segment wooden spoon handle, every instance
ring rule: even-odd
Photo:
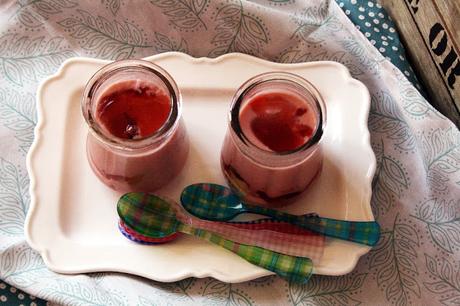
[[[282,277],[290,281],[300,283],[307,283],[311,276],[313,269],[313,262],[308,258],[291,256],[278,253],[259,247],[241,244],[226,239],[220,236],[208,231],[192,227],[182,223],[178,228],[179,231],[185,233],[195,236],[220,246],[238,255],[253,264],[273,272]]]

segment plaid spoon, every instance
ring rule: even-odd
[[[156,196],[143,193],[129,193],[122,196],[119,200],[117,205],[117,209],[119,216],[124,223],[137,232],[145,236],[152,235],[156,237],[156,232],[160,231],[166,235],[172,234],[178,232],[189,234],[203,239],[223,247],[245,259],[253,264],[271,271],[290,281],[301,283],[306,283],[311,276],[313,268],[313,264],[310,258],[296,257],[282,254],[259,247],[237,243],[205,230],[199,229],[183,223],[177,219],[176,214],[172,206],[168,201]]]
[[[253,213],[268,216],[278,220],[287,222],[318,233],[328,236],[371,246],[376,245],[380,237],[380,227],[376,221],[349,221],[326,218],[313,214],[299,216],[286,213],[276,210],[244,203],[226,187],[217,184],[203,183],[187,186],[183,191],[181,195],[181,202],[184,208],[190,213],[202,219],[217,221],[227,221],[242,213]]]

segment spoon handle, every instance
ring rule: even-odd
[[[244,204],[244,208],[249,212],[269,216],[277,220],[287,222],[327,236],[372,246],[376,245],[380,237],[380,227],[378,223],[374,221],[349,221],[326,218],[311,214],[311,215],[296,216],[279,211],[263,207]]]
[[[180,224],[177,229],[178,231],[192,235],[213,243],[222,247],[238,255],[253,264],[273,272],[282,277],[290,281],[300,283],[307,283],[312,274],[313,266],[311,259],[302,257],[298,257],[286,255],[275,252],[259,247],[237,243],[205,230],[196,228],[185,224]]]

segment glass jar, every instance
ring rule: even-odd
[[[221,164],[222,170],[230,186],[245,202],[273,207],[286,205],[296,199],[320,173],[322,168],[323,154],[321,142],[326,124],[326,108],[321,96],[318,91],[311,83],[297,75],[283,72],[270,72],[253,77],[242,85],[234,96],[229,114],[229,123],[221,153]],[[293,116],[309,116],[304,119],[310,123],[309,137],[305,136],[305,142],[291,148],[286,145],[286,137],[279,139],[280,144],[274,143],[274,138],[280,129],[285,128],[282,121],[279,126],[269,126],[277,124],[281,117],[273,115],[278,110],[266,109],[264,114],[267,118],[261,120],[265,125],[256,124],[256,115],[252,114],[254,120],[248,123],[248,116],[244,114],[249,104],[261,108],[267,107],[271,103],[283,109],[285,103],[289,109],[299,104],[304,105],[292,111]],[[247,132],[252,128],[261,135],[253,136],[253,131]],[[284,125],[292,125],[290,118]],[[298,126],[306,127],[303,123]],[[294,106],[290,106],[290,99]],[[279,99],[284,102],[275,102]],[[264,140],[265,144],[258,139]]]
[[[189,149],[189,143],[181,113],[181,96],[177,86],[171,76],[162,68],[152,63],[141,60],[125,60],[114,62],[103,67],[91,78],[85,88],[81,103],[83,114],[89,129],[87,140],[87,157],[92,170],[103,183],[115,190],[125,192],[133,191],[146,192],[153,191],[165,185],[179,174],[185,164]],[[106,113],[102,112],[112,101],[106,101],[117,94],[127,92],[131,94],[148,95],[149,99],[156,99],[163,98],[163,103],[167,108],[163,113],[163,122],[148,134],[135,136],[135,131],[143,129],[139,122],[126,126],[127,136],[125,137],[111,131],[109,127],[120,123],[120,114],[115,118],[104,117]],[[144,113],[153,118],[158,115],[151,111]],[[136,113],[145,111],[138,107]],[[127,113],[119,112],[127,118]],[[127,102],[135,99],[126,98]],[[145,119],[143,124],[150,124]],[[136,101],[142,101],[143,96]]]

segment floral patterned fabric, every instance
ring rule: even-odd
[[[336,2],[325,0],[259,0],[253,1],[231,0],[100,0],[24,0],[18,1],[2,0],[0,7],[0,278],[28,293],[52,302],[76,305],[191,305],[224,303],[234,305],[323,305],[391,304],[398,305],[459,305],[460,298],[460,134],[457,128],[430,106],[403,74],[367,40],[365,34],[358,31]],[[382,239],[374,250],[361,258],[355,270],[348,275],[337,277],[314,276],[307,285],[290,284],[275,276],[238,284],[226,284],[213,279],[188,279],[173,283],[161,283],[134,276],[117,273],[99,273],[76,275],[60,275],[47,270],[40,256],[28,246],[24,239],[23,224],[29,203],[28,178],[25,166],[25,157],[32,140],[36,116],[34,95],[40,81],[56,71],[64,59],[78,55],[110,59],[137,58],[172,50],[181,51],[196,56],[216,56],[230,52],[243,52],[270,60],[289,63],[332,59],[346,65],[354,77],[366,84],[373,98],[369,119],[372,144],[378,163],[373,185],[372,209],[383,230]]]

